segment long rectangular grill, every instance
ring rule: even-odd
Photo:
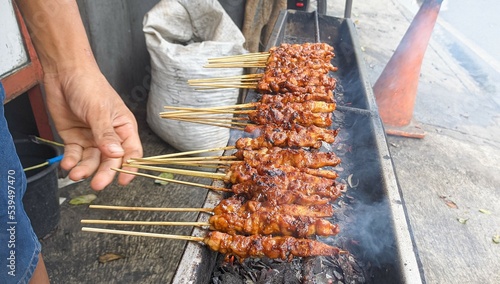
[[[284,43],[324,42],[333,46],[336,56],[331,63],[339,68],[332,76],[338,79],[336,93],[337,109],[334,113],[334,128],[340,128],[338,139],[333,145],[327,145],[325,150],[334,152],[343,159],[340,167],[336,168],[344,182],[350,185],[344,197],[335,203],[335,213],[332,221],[340,225],[341,231],[338,236],[321,240],[349,251],[352,255],[329,258],[311,258],[303,260],[295,260],[289,263],[276,262],[268,263],[264,260],[257,260],[250,263],[240,273],[242,278],[250,279],[268,276],[262,274],[258,275],[248,271],[259,267],[267,271],[282,270],[287,276],[297,272],[304,282],[317,283],[327,279],[353,283],[371,282],[376,283],[422,283],[412,242],[410,230],[382,125],[371,88],[366,76],[354,25],[351,20],[297,11],[282,11],[277,21],[267,48]],[[226,271],[216,253],[198,244],[188,243],[172,283],[209,283],[212,277],[225,272],[236,273],[232,271]],[[205,207],[214,207],[220,200],[220,194],[209,193],[205,202]],[[243,99],[246,103],[255,99],[257,95],[254,91],[249,91]],[[234,145],[234,141],[241,137],[241,133],[234,131],[228,144]],[[205,232],[199,229],[193,229],[193,236],[204,236]],[[198,221],[206,221],[208,217],[203,213]]]

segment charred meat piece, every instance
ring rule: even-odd
[[[249,236],[233,235],[215,231],[210,231],[203,241],[209,248],[223,254],[237,256],[242,262],[245,258],[256,257],[268,257],[274,259],[290,260],[296,257],[325,256],[330,255],[335,255],[341,252],[337,247],[333,247],[317,241],[308,239],[299,239],[287,236],[283,237],[276,237],[256,235]]]
[[[286,204],[276,205],[269,202],[261,202],[249,200],[240,195],[232,195],[234,196],[221,200],[219,203],[213,210],[214,215],[228,214],[226,213],[244,214],[258,212],[274,212],[280,214],[295,216],[320,217],[331,217],[334,213],[332,205],[326,204],[306,206],[297,204]]]
[[[261,126],[247,126],[245,130],[254,134],[258,137],[254,138],[241,138],[236,141],[235,145],[237,149],[255,149],[277,147],[303,147],[320,148],[323,141],[327,143],[333,143],[338,133],[338,130],[334,130],[322,128],[315,126],[306,127],[298,125],[293,125],[288,128],[281,127],[273,125],[265,125]]]
[[[263,76],[257,84],[257,91],[261,93],[275,93],[298,92],[302,88],[310,86],[321,86],[328,90],[334,90],[336,86],[336,80],[328,75],[313,69],[293,69],[285,73],[280,72],[278,69],[274,69],[265,72]]]
[[[295,216],[282,214],[274,212],[258,212],[244,212],[243,214],[229,213],[216,214],[210,217],[209,222],[211,224],[210,229],[219,231],[234,235],[236,234],[251,235],[261,234],[266,235],[276,235],[300,237],[303,238],[315,235],[328,236],[332,236],[338,234],[339,230],[338,226],[326,220],[319,218],[303,216]]]
[[[329,103],[335,103],[333,92],[330,90],[324,92],[304,93],[294,92],[296,93],[290,92],[282,94],[272,94],[274,95],[267,94],[263,94],[260,98],[259,102],[264,103],[274,103],[278,102],[285,103],[296,103],[312,101],[321,101]]]
[[[269,202],[273,204],[298,204],[305,205],[324,204],[336,200],[345,188],[345,184],[338,184],[333,180],[324,178],[314,177],[317,179],[297,179],[293,177],[277,176],[254,176],[252,180],[245,181],[231,186],[231,191],[236,194],[240,194],[244,196],[248,199],[263,202]],[[325,203],[323,199],[327,200]]]
[[[238,150],[234,155],[239,159],[244,161],[254,168],[260,165],[268,166],[273,165],[283,165],[292,166],[298,168],[311,168],[315,169],[327,166],[336,166],[341,163],[341,159],[337,157],[335,153],[329,152],[307,151],[301,148],[297,149],[282,148],[278,147],[271,148],[264,148],[256,150]]]
[[[334,179],[338,177],[336,172],[329,170],[302,168],[298,168],[286,165],[282,165],[278,164],[274,165],[257,165],[253,167],[249,164],[243,161],[232,164],[226,174],[225,181],[234,184],[240,183],[253,180],[258,176],[280,176],[284,178],[292,179],[314,183],[334,183]]]

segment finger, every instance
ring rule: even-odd
[[[123,160],[124,163],[128,161],[131,158],[141,158],[143,155],[143,150],[139,135],[138,134],[137,125],[134,123],[124,123],[124,124],[116,128],[116,133],[121,137],[123,141],[122,146],[125,152]],[[121,173],[119,174],[118,183],[121,185],[126,185],[130,183],[134,179],[135,175]],[[136,172],[138,170],[135,168],[124,168],[124,169]]]
[[[91,147],[83,150],[82,157],[81,161],[70,171],[69,175],[70,179],[77,181],[87,178],[93,174],[99,166],[100,156],[100,152],[96,147]]]
[[[63,169],[66,170],[70,170],[75,167],[82,158],[82,155],[83,149],[80,145],[74,144],[66,144],[64,148],[64,155],[63,159],[60,164]]]
[[[117,173],[110,168],[119,168],[122,162],[122,158],[105,158],[102,155],[102,159],[99,167],[92,180],[90,185],[92,189],[97,190],[101,190],[103,189],[112,182],[116,174]]]
[[[123,156],[125,152],[121,145],[121,141],[114,128],[111,122],[111,119],[105,115],[92,120],[90,123],[95,142],[101,152],[107,157],[118,158]]]

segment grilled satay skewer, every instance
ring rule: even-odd
[[[229,77],[198,79],[188,80],[188,84],[199,89],[241,88],[256,89],[257,92],[265,94],[275,94],[291,92],[299,92],[304,90],[309,87],[323,87],[327,90],[334,90],[336,86],[336,80],[322,70],[318,70],[307,68],[297,68],[295,69],[286,69],[283,73],[278,69],[271,70],[262,74],[253,74]]]
[[[234,195],[232,196],[221,200],[218,205],[213,208],[213,214],[218,215],[231,213],[240,214],[258,212],[263,212],[295,216],[299,216],[314,217],[318,218],[323,217],[331,217],[334,212],[333,208],[330,204],[314,205],[308,206],[297,204],[282,204],[278,205],[268,202],[260,202],[253,200],[249,200],[240,195]]]
[[[317,92],[308,93],[296,92],[290,92],[282,94],[272,94],[274,95],[266,94],[262,94],[258,100],[261,103],[274,103],[278,102],[285,103],[298,103],[310,101],[321,101],[329,103],[336,103],[333,92],[330,90],[326,90],[322,92],[318,90]]]
[[[276,214],[272,212],[250,212],[245,214],[229,213],[217,214],[209,217],[210,229],[223,232],[234,235],[236,234],[253,235],[259,234],[270,235],[292,236],[306,238],[314,235],[327,236],[337,235],[339,231],[338,226],[320,218],[301,216],[296,216],[281,214]]]
[[[274,147],[272,148],[264,148],[257,150],[238,150],[232,155],[237,158],[244,161],[253,167],[257,166],[259,163],[265,165],[272,165],[274,164],[291,166],[299,168],[311,168],[316,169],[327,166],[336,166],[340,164],[341,160],[334,152],[307,151],[301,148],[297,149],[282,148],[278,147]]]
[[[276,99],[274,102],[266,102],[268,103],[256,102],[219,107],[203,108],[176,107],[174,106],[164,106],[164,108],[172,111],[159,113],[161,115],[166,117],[171,116],[181,116],[196,115],[200,113],[200,112],[205,114],[212,112],[215,114],[228,113],[233,113],[235,112],[230,110],[247,109],[242,111],[237,111],[238,114],[247,114],[257,112],[271,108],[274,109],[283,109],[287,107],[299,111],[309,111],[315,113],[329,113],[335,110],[336,106],[335,102],[314,101],[292,102],[281,101]],[[278,94],[273,96],[279,96]]]
[[[288,236],[282,237],[276,237],[255,235],[251,236],[231,235],[215,231],[209,231],[205,237],[184,236],[153,233],[138,232],[121,230],[115,230],[98,228],[82,227],[82,231],[89,232],[114,234],[135,236],[152,237],[170,239],[175,239],[201,242],[208,246],[211,250],[227,255],[233,255],[237,257],[242,261],[247,258],[267,257],[273,259],[277,259],[290,260],[296,257],[327,256],[348,253],[336,247],[330,246],[321,242],[309,239],[300,239]]]
[[[226,182],[234,184],[252,180],[254,176],[264,176],[268,175],[273,176],[285,176],[291,178],[295,178],[299,180],[307,180],[311,182],[318,182],[334,183],[334,180],[339,176],[335,171],[329,170],[305,168],[299,168],[282,164],[262,164],[256,163],[254,166],[241,160],[240,162],[231,164],[226,173]]]
[[[278,237],[255,235],[249,236],[231,235],[215,231],[210,231],[202,241],[211,249],[226,255],[233,255],[238,257],[241,261],[250,257],[267,257],[273,259],[291,260],[295,257],[303,257],[320,256],[337,255],[345,252],[336,247],[330,246],[318,241],[307,239],[300,239],[288,236]]]
[[[238,149],[256,149],[276,147],[287,147],[296,148],[300,147],[321,148],[322,142],[329,143],[333,143],[338,133],[338,130],[327,129],[314,126],[305,127],[298,125],[292,125],[287,129],[282,127],[271,125],[267,125],[263,126],[247,126],[245,129],[246,132],[255,133],[257,137],[253,138],[241,138],[236,141],[235,146]]]
[[[338,70],[331,63],[331,59],[334,57],[333,48],[325,44],[303,45],[282,45],[278,47],[270,49],[270,55],[266,60],[264,74],[257,74],[245,75],[237,77],[201,79],[187,81],[191,85],[206,88],[221,88],[230,87],[255,88],[262,93],[281,93],[285,92],[298,91],[302,88],[309,86],[323,86],[330,90],[335,88],[336,80],[328,76],[328,72]],[[217,64],[208,67],[234,67],[238,65],[234,62],[228,63],[224,63],[225,59],[219,59]],[[243,55],[244,62],[249,63],[248,59],[248,55]],[[253,67],[258,66],[254,63],[250,63],[249,67]],[[259,59],[262,63],[262,55]]]
[[[321,63],[329,62],[334,56],[333,47],[325,43],[316,43],[290,44],[284,43],[280,45],[270,48],[268,52],[249,53],[240,55],[227,56],[215,58],[210,58],[207,65],[204,67],[211,68],[227,68],[236,67],[240,68],[253,67],[264,67],[268,66],[268,68],[292,65],[295,66],[308,66],[311,68],[321,68]]]
[[[209,173],[201,171],[196,171],[165,167],[152,166],[130,163],[123,164],[124,167],[129,167],[168,173],[211,178],[222,180],[227,183],[234,184],[241,183],[253,179],[257,176],[263,176],[267,175],[278,176],[283,176],[300,180],[306,180],[312,183],[320,183],[333,184],[336,182],[333,180],[339,176],[335,171],[319,169],[302,168],[298,168],[286,165],[270,165],[258,164],[254,167],[244,161],[240,161],[233,164],[227,169],[226,173]]]
[[[227,156],[184,157],[159,159],[143,158],[132,158],[126,162],[130,164],[159,165],[171,164],[186,165],[221,164],[228,164],[237,163],[243,161],[252,167],[256,167],[261,165],[268,166],[277,166],[281,165],[290,166],[298,168],[306,168],[317,169],[328,166],[337,166],[341,161],[334,152],[307,151],[301,148],[296,149],[286,148],[274,147],[272,148],[264,148],[256,150],[238,150],[233,155]]]
[[[251,200],[247,200],[241,196],[237,195],[234,195],[230,197],[223,199],[213,208],[173,208],[151,207],[116,206],[110,205],[89,205],[89,209],[100,209],[128,211],[144,211],[167,212],[203,212],[216,215],[226,214],[230,213],[241,214],[245,212],[273,212],[277,214],[281,214],[295,216],[301,216],[321,218],[322,217],[331,217],[334,212],[332,205],[327,204],[307,206],[296,204],[283,204],[277,205],[267,202],[260,202]]]
[[[258,234],[303,237],[309,237],[314,235],[331,236],[338,234],[339,230],[338,226],[320,218],[301,216],[295,216],[275,213],[275,212],[256,211],[256,212],[225,213],[212,215],[207,222],[181,222],[159,221],[148,221],[106,220],[91,220],[87,219],[81,220],[81,224],[103,224],[126,225],[174,226],[194,226],[201,227],[208,226],[210,230],[214,230],[224,232],[230,234],[236,234],[253,235]]]
[[[324,188],[320,187],[315,189],[315,185],[310,183],[308,187],[292,187],[286,181],[283,183],[273,184],[268,188],[264,188],[265,184],[257,181],[257,185],[247,184],[234,185],[230,188],[212,186],[196,183],[160,177],[153,175],[114,168],[112,170],[124,173],[165,181],[203,188],[221,192],[226,192],[243,194],[248,199],[263,202],[268,202],[273,205],[290,204],[298,204],[307,206],[314,205],[320,205],[327,204],[339,196],[345,186],[341,184]],[[260,177],[264,179],[269,177]]]
[[[248,199],[276,204],[293,204],[293,203],[305,205],[322,204],[318,199],[324,199],[328,201],[334,201],[339,197],[345,189],[345,185],[340,183],[338,184],[333,181],[329,181],[323,178],[315,179],[299,179],[289,176],[255,176],[253,180],[231,185],[231,191],[236,194],[240,194],[244,196]]]
[[[244,119],[259,125],[270,124],[280,125],[297,124],[304,126],[314,125],[320,127],[329,127],[332,123],[332,113],[336,107],[336,103],[328,103],[320,101],[311,101],[300,103],[283,103],[279,102],[264,104],[258,102],[219,108],[186,108],[165,106],[166,109],[177,110],[159,113],[161,118],[195,122],[219,122],[228,124],[227,127],[233,124],[236,125],[241,124],[233,120]],[[246,115],[235,118],[221,117],[221,115],[232,113]],[[255,109],[249,110],[231,110],[250,107],[255,107]]]

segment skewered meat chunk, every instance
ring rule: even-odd
[[[285,204],[277,205],[267,202],[261,202],[249,200],[240,195],[232,195],[234,196],[221,200],[219,203],[213,210],[214,215],[228,214],[226,213],[244,214],[258,212],[273,212],[280,214],[295,216],[320,217],[328,217],[332,216],[334,212],[332,206],[328,204],[306,206],[297,204]]]
[[[241,138],[236,141],[235,146],[239,149],[255,149],[275,147],[303,147],[320,148],[323,141],[327,143],[333,143],[338,133],[338,130],[327,129],[314,126],[305,127],[298,125],[293,125],[288,129],[272,125],[266,125],[262,126],[247,126],[245,131],[255,133],[257,137],[255,138]]]
[[[295,257],[324,256],[340,254],[340,250],[336,247],[330,246],[318,241],[307,239],[299,239],[292,237],[276,237],[256,235],[249,236],[231,235],[216,231],[212,231],[207,234],[203,241],[209,248],[220,253],[228,255],[233,255],[239,257],[241,261],[250,257],[268,257],[274,259],[292,260]]]
[[[236,194],[244,195],[248,199],[263,202],[270,202],[274,204],[299,204],[303,205],[320,204],[325,204],[321,199],[318,204],[318,199],[326,198],[327,201],[333,201],[337,199],[345,188],[345,184],[338,184],[333,180],[324,178],[314,177],[317,179],[296,179],[292,177],[276,176],[254,176],[253,179],[240,183],[231,185],[231,191]],[[309,199],[306,197],[313,197],[311,201],[300,201]],[[317,198],[312,196],[319,196]]]
[[[301,148],[297,149],[275,147],[271,148],[264,148],[256,150],[239,150],[234,153],[234,156],[239,159],[244,161],[253,167],[260,165],[268,166],[271,165],[286,165],[298,168],[311,168],[316,169],[327,166],[336,166],[340,164],[341,160],[334,152],[307,151]]]
[[[267,62],[279,60],[282,58],[290,56],[292,57],[309,59],[316,58],[333,58],[334,55],[332,46],[326,43],[311,43],[295,44],[283,43],[278,46],[272,47],[269,50],[270,56]]]
[[[336,104],[322,101],[315,101],[293,102],[287,102],[277,101],[275,102],[261,103],[256,103],[256,112],[260,111],[264,111],[268,109],[272,109],[283,110],[289,108],[298,111],[309,111],[313,113],[329,113],[333,112],[336,108]]]
[[[278,72],[278,69],[266,71],[257,84],[257,91],[261,93],[278,93],[295,92],[304,87],[311,86],[322,86],[329,90],[334,90],[336,86],[336,80],[327,74],[323,74],[312,69],[294,69],[289,72],[285,73]]]
[[[298,91],[298,89],[307,86],[323,86],[328,90],[333,90],[336,84],[336,80],[328,76],[328,72],[338,70],[331,64],[331,60],[334,56],[333,47],[323,43],[318,44],[298,45],[284,44],[270,50],[270,55],[267,61],[263,76],[259,81],[257,85],[257,90],[262,93],[280,93]]]
[[[330,170],[326,170],[305,168],[298,168],[286,165],[258,165],[255,167],[250,166],[247,162],[242,161],[237,163],[232,164],[226,174],[225,181],[230,183],[235,184],[255,179],[258,176],[282,176],[287,178],[307,181],[311,183],[315,182],[332,183],[334,179],[338,177],[336,172]],[[321,181],[322,179],[326,179],[326,181]]]
[[[226,213],[211,216],[209,220],[211,230],[221,231],[232,235],[236,234],[253,235],[259,234],[268,235],[273,235],[292,236],[305,238],[313,235],[330,236],[338,234],[339,230],[338,226],[326,220],[319,218],[303,216],[296,216],[274,213],[276,212],[261,212],[248,212],[244,214]]]
[[[329,103],[335,103],[333,92],[330,90],[324,92],[304,93],[294,93],[290,92],[282,94],[264,94],[260,96],[259,102],[264,103],[274,103],[278,102],[285,103],[297,103],[311,101],[321,101]]]
[[[303,126],[310,126],[312,125],[320,127],[329,127],[333,122],[331,113],[316,113],[309,111],[303,111],[295,109],[291,107],[285,107],[281,109],[273,108],[266,106],[257,109],[253,112],[248,113],[249,120],[259,125],[273,124],[279,126],[291,127],[291,125],[296,124]]]
[[[307,66],[310,68],[324,68],[323,65],[329,64],[331,60],[335,55],[333,51],[333,47],[327,44],[323,43],[293,44],[284,44],[270,48],[269,52],[270,54],[266,63],[266,68],[277,68],[290,65],[297,66]],[[332,65],[329,69],[336,70]]]

